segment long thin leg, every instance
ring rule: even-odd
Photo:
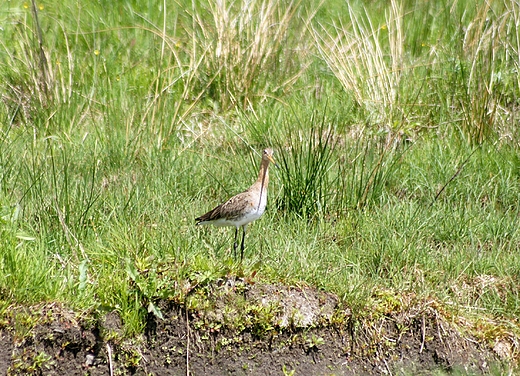
[[[246,227],[246,225],[244,225],[243,228],[242,240],[241,245],[241,262],[243,259],[243,255],[245,244]]]
[[[238,232],[239,228],[237,227],[236,227],[234,243],[233,253],[234,255],[235,260],[236,258],[236,252],[238,244],[237,241],[238,236]]]

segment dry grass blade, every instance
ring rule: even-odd
[[[508,67],[504,62],[511,61],[517,71],[520,67],[518,28],[520,24],[520,4],[516,1],[504,2],[504,9],[500,12],[496,12],[490,2],[486,2],[479,6],[476,15],[464,31],[463,40],[463,52],[469,64],[468,70],[464,78],[465,92],[466,96],[461,103],[463,114],[462,129],[469,143],[479,144],[496,131],[510,135],[511,129],[504,129],[498,130],[496,125],[498,118],[502,118],[499,123],[504,124],[511,123],[505,119],[511,118],[511,111],[506,107],[502,106],[502,96],[503,76]],[[517,80],[517,89],[520,88],[520,81]]]
[[[74,60],[70,49],[70,45],[65,28],[60,20],[52,19],[59,28],[60,35],[67,54],[63,55],[53,49],[48,49],[45,44],[45,36],[42,32],[37,8],[33,1],[32,10],[32,21],[28,19],[18,22],[15,34],[16,44],[12,47],[8,47],[8,41],[0,40],[0,46],[4,54],[4,65],[10,69],[4,71],[9,73],[4,77],[4,92],[1,97],[13,114],[20,114],[12,118],[15,123],[24,122],[32,122],[39,109],[48,107],[52,102],[67,103],[73,94],[73,82]]]
[[[319,52],[329,67],[346,91],[351,92],[358,105],[366,107],[376,115],[375,121],[388,124],[394,115],[400,112],[398,100],[401,75],[403,68],[403,32],[402,17],[403,12],[402,7],[396,1],[392,1],[390,10],[387,16],[385,25],[377,27],[373,24],[368,14],[359,15],[349,6],[349,12],[351,23],[348,27],[344,25],[334,25],[333,31],[328,31],[324,25],[313,28],[313,36]],[[387,33],[388,41],[388,47],[382,42],[383,38],[382,33]]]
[[[221,0],[209,3],[208,8],[193,6],[191,17],[193,22],[190,34],[192,49],[189,53],[193,56],[201,55],[201,51],[210,51],[205,55],[204,64],[198,73],[204,84],[208,77],[215,77],[208,90],[225,108],[237,105],[245,108],[250,106],[254,97],[266,97],[285,86],[291,85],[300,74],[302,69],[291,69],[294,65],[283,58],[286,48],[289,28],[294,25],[294,16],[299,3],[291,1],[285,5],[275,1],[252,0],[245,2],[228,2]],[[274,74],[281,75],[281,85],[270,87],[267,78]],[[205,21],[207,12],[213,20],[212,24]]]

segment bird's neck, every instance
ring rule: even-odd
[[[261,164],[259,173],[258,178],[255,184],[259,186],[257,187],[262,191],[267,188],[269,180],[269,173],[268,169],[269,165],[269,160],[265,159],[263,159]]]
[[[269,160],[263,159],[261,165],[258,178],[252,188],[259,191],[259,197],[257,209],[258,211],[263,203],[265,208],[265,203],[261,201],[267,200],[267,190],[269,179],[268,169],[269,165]]]

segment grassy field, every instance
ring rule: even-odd
[[[313,286],[333,292],[361,318],[386,309],[399,309],[407,300],[434,302],[445,311],[482,325],[482,336],[519,338],[520,292],[520,120],[518,111],[520,103],[520,2],[416,1],[372,2],[366,9],[361,1],[289,2],[251,0],[246,7],[243,2],[159,1],[140,2],[128,0],[116,7],[104,2],[3,1],[0,7],[0,313],[12,305],[57,301],[94,315],[116,309],[122,316],[128,336],[143,331],[147,310],[160,315],[156,303],[161,298],[186,301],[185,281],[202,285],[232,274],[264,281]],[[249,186],[256,176],[262,148],[273,146],[279,169],[272,169],[268,210],[249,230],[243,264],[232,258],[233,230],[194,227],[194,218]],[[519,356],[515,345],[510,356]]]

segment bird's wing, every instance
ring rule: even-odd
[[[243,192],[231,198],[223,204],[221,205],[220,214],[222,217],[226,217],[228,219],[233,219],[240,216],[249,211],[249,208],[253,208],[254,205],[248,192]]]
[[[217,220],[221,218],[232,219],[239,217],[248,211],[248,207],[253,208],[254,204],[251,199],[247,191],[230,198],[229,200],[197,218],[196,219],[197,223]]]
[[[221,207],[224,205],[220,205],[206,213],[195,219],[197,223],[215,220],[221,217],[220,214]]]

